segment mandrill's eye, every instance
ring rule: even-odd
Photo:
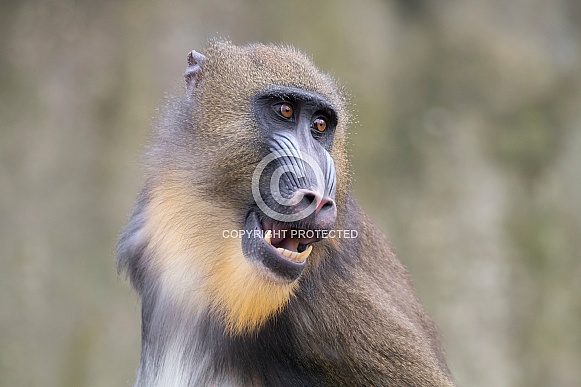
[[[279,105],[278,106],[278,113],[284,117],[285,118],[289,119],[293,117],[293,107],[290,103],[286,102]]]
[[[326,119],[322,118],[318,118],[314,120],[312,125],[313,129],[315,129],[320,132],[324,132],[325,131],[327,127],[327,123]]]

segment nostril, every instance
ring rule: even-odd
[[[334,206],[334,202],[331,200],[329,200],[323,199],[323,204],[322,202],[321,210],[332,209]]]
[[[328,198],[322,198],[320,202],[318,205],[316,212],[317,214],[321,213],[328,213],[334,210],[335,206],[335,205],[334,201]]]
[[[302,189],[296,192],[301,195],[300,202],[301,208],[306,208],[315,204],[314,213],[316,216],[333,217],[335,216],[335,202],[331,198],[327,197],[323,197],[317,193],[310,190]]]
[[[305,192],[302,200],[309,205],[313,203],[317,203],[317,196],[315,193],[309,192]]]

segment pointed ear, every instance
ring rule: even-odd
[[[202,66],[206,59],[205,56],[193,50],[188,54],[187,60],[188,64],[184,76],[186,83],[186,88],[187,94],[190,98],[192,96],[195,86],[200,82],[202,73]]]

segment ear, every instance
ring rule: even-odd
[[[187,59],[188,63],[184,76],[186,83],[186,89],[188,97],[192,96],[195,86],[200,82],[202,73],[202,66],[206,59],[205,56],[193,50],[188,54]]]

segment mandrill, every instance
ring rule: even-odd
[[[118,269],[127,273],[142,302],[142,353],[135,386],[454,386],[436,330],[415,294],[409,276],[389,246],[384,236],[360,209],[351,195],[349,164],[345,149],[349,119],[344,96],[331,77],[318,70],[306,56],[287,46],[255,44],[240,47],[224,41],[210,41],[201,54],[193,51],[188,56],[185,96],[170,100],[158,125],[156,138],[147,155],[147,177],[132,215],[117,244]]]

